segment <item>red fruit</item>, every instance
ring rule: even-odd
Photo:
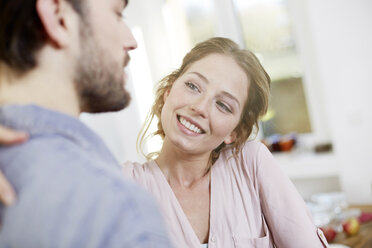
[[[372,221],[372,213],[368,212],[362,212],[362,213],[359,217],[359,222],[361,223],[365,223],[371,221]]]
[[[360,228],[360,224],[358,220],[359,219],[354,218],[350,218],[344,223],[343,224],[343,229],[348,236],[352,236],[358,233],[358,232]]]
[[[332,242],[335,238],[337,234],[337,232],[331,227],[321,227],[320,229],[323,231],[324,235],[326,238],[328,242]]]

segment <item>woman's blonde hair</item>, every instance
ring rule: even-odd
[[[251,51],[244,49],[240,49],[236,43],[226,38],[216,37],[197,44],[184,58],[181,67],[162,79],[157,86],[155,96],[155,101],[148,115],[139,135],[137,142],[137,147],[143,153],[142,147],[145,140],[150,137],[158,135],[164,140],[165,135],[161,121],[161,112],[164,105],[164,95],[172,86],[175,81],[195,62],[211,54],[220,54],[232,57],[241,68],[245,72],[250,83],[248,90],[248,97],[243,108],[239,123],[234,130],[237,138],[230,146],[234,151],[235,155],[239,153],[243,145],[248,139],[256,127],[258,131],[258,121],[266,112],[268,108],[268,101],[270,89],[270,78],[255,55]],[[218,157],[221,150],[226,145],[223,143],[211,152],[210,161],[211,166]],[[154,133],[147,135],[150,126],[155,116],[158,118],[157,129]],[[158,151],[145,155],[147,159],[153,159],[158,155]]]

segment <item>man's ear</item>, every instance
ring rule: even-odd
[[[36,5],[36,10],[47,35],[52,44],[60,48],[64,46],[68,43],[69,37],[66,19],[70,14],[71,16],[72,6],[64,0],[37,0]]]
[[[237,136],[237,135],[236,131],[233,131],[230,135],[225,138],[224,142],[227,146],[228,145],[232,143],[236,140]]]

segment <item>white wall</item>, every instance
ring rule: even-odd
[[[302,47],[304,53],[308,55],[306,66],[312,78],[311,83],[315,83],[319,94],[319,100],[323,105],[329,129],[333,142],[335,152],[340,168],[341,187],[346,192],[348,199],[351,203],[372,203],[371,185],[372,181],[372,153],[371,148],[372,134],[371,130],[372,124],[372,77],[372,1],[368,0],[307,0],[297,1],[293,0],[291,4],[292,10],[297,10],[302,14],[295,17],[302,24],[303,32],[302,38],[308,35],[307,40],[301,42],[309,45]]]
[[[170,51],[171,48],[166,28],[166,24],[164,22],[163,8],[165,0],[137,0],[135,1],[130,1],[128,7],[125,11],[126,20],[131,27],[138,27],[143,31],[144,44],[148,53],[148,58],[152,76],[154,83],[162,78],[166,73],[170,72],[170,66],[172,63],[172,59]],[[180,42],[182,42],[181,38]]]

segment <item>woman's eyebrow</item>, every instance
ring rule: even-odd
[[[229,92],[223,91],[222,94],[229,98],[237,103],[240,108],[240,104],[236,97],[235,97],[231,94]]]
[[[236,102],[237,102],[237,103],[240,108],[240,104],[236,97],[235,97],[230,93],[226,91],[223,91],[222,94]],[[194,72],[189,72],[190,74],[194,74],[204,81],[205,83],[209,84],[209,82],[207,78],[202,74],[198,72],[196,72],[192,71]]]
[[[208,84],[209,82],[207,78],[205,76],[198,72],[189,72],[189,73],[197,75],[197,76]]]

